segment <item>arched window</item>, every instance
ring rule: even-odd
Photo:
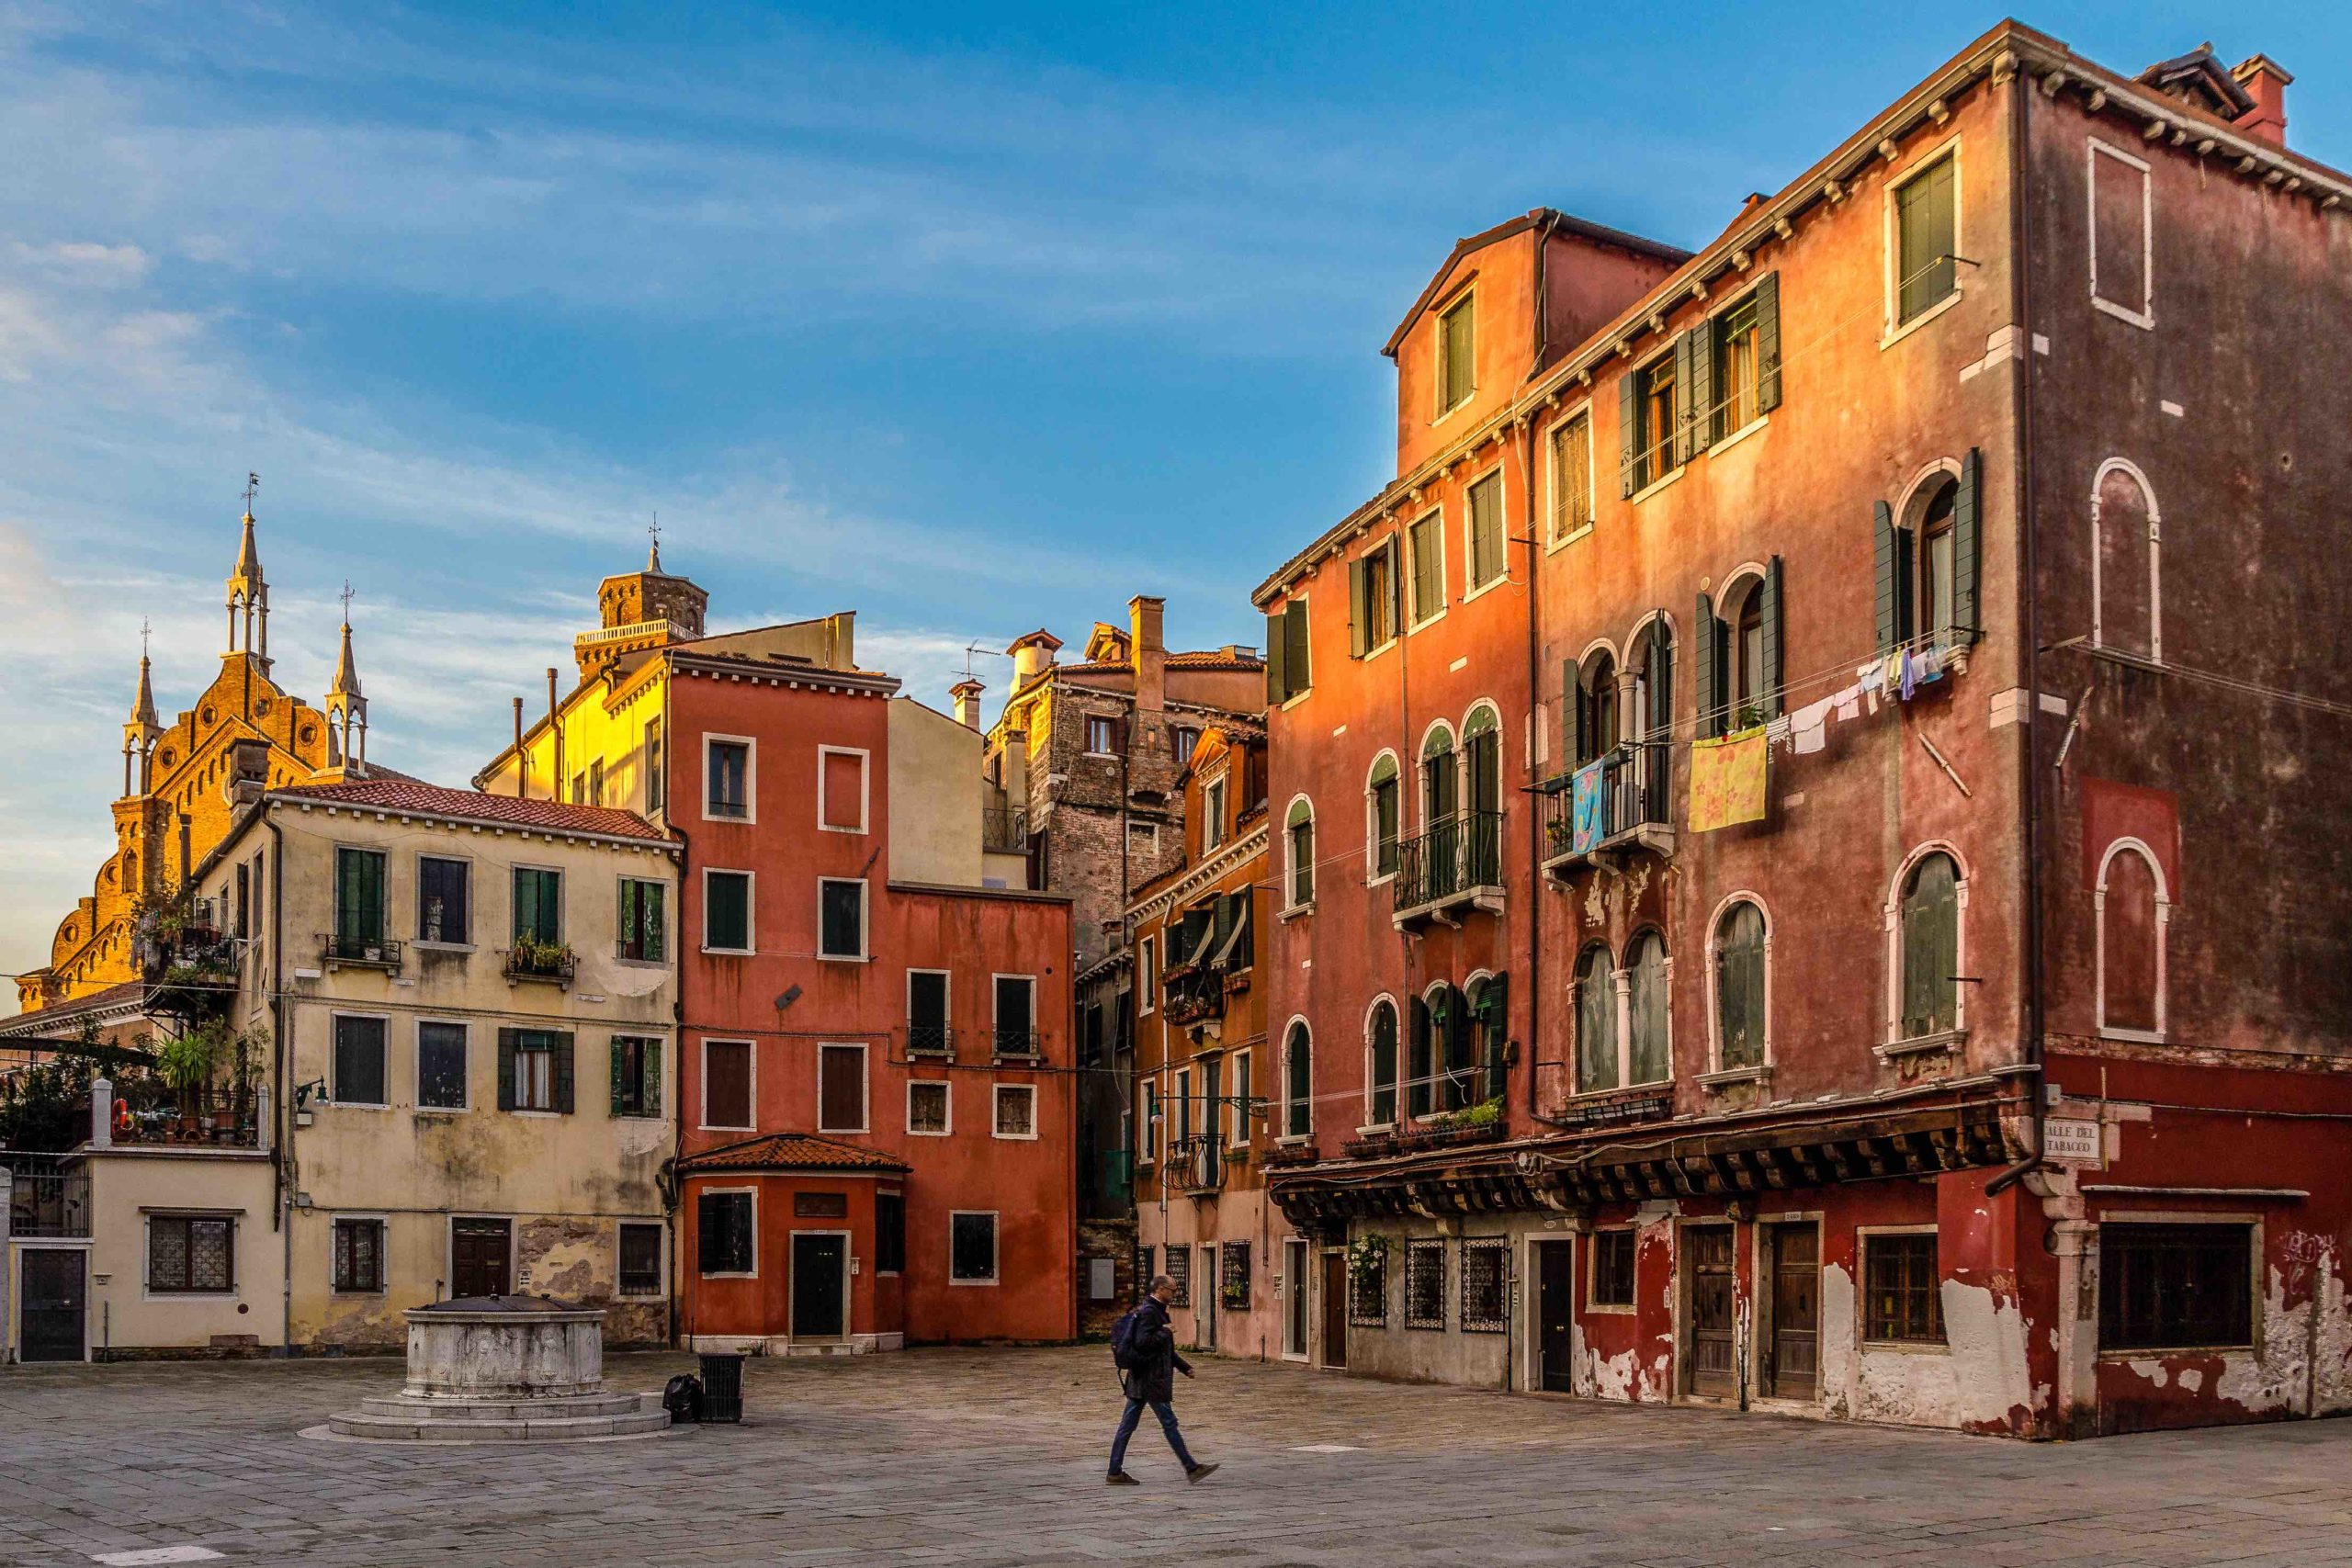
[[[1467,832],[1464,846],[1465,883],[1473,886],[1499,886],[1501,793],[1498,718],[1494,707],[1483,704],[1471,712],[1463,731],[1468,804]]]
[[[1922,858],[1905,880],[1899,908],[1901,981],[1898,1038],[1912,1039],[1949,1032],[1958,1028],[1959,874],[1951,856],[1938,851]]]
[[[1313,1133],[1311,1086],[1311,1041],[1309,1028],[1303,1020],[1294,1021],[1289,1030],[1284,1049],[1283,1082],[1283,1132],[1285,1137],[1306,1137]]]
[[[1475,1102],[1480,1074],[1476,1053],[1476,1030],[1469,999],[1462,989],[1442,983],[1430,992],[1431,1035],[1442,1065],[1434,1089],[1435,1109],[1442,1113],[1459,1111]]]
[[[1393,1125],[1396,1119],[1396,1093],[1398,1019],[1394,1002],[1384,997],[1374,1002],[1367,1025],[1367,1055],[1368,1125],[1378,1127]]]
[[[1767,930],[1761,908],[1745,898],[1725,908],[1716,922],[1713,942],[1716,1067],[1720,1070],[1763,1066],[1767,1057]]]
[[[1406,1108],[1408,1117],[1419,1119],[1434,1113],[1437,1059],[1438,1001],[1443,990],[1442,984],[1430,992],[1410,998],[1407,1029],[1406,1072]]]
[[[1312,804],[1303,795],[1293,802],[1287,813],[1285,836],[1289,859],[1287,885],[1287,907],[1296,909],[1314,902],[1315,841]]]
[[[1743,715],[1761,710],[1764,686],[1764,635],[1760,584],[1751,581],[1738,596],[1731,622],[1732,694],[1736,728],[1747,722]]]
[[[1476,1065],[1471,1098],[1475,1103],[1501,1099],[1507,1091],[1507,1048],[1509,1025],[1507,976],[1497,975],[1476,980],[1468,988],[1468,1010],[1471,1020]]]
[[[1453,733],[1442,722],[1431,728],[1422,746],[1422,830],[1427,831],[1454,818],[1459,803],[1459,784]]]
[[[1920,633],[1932,638],[1949,634],[1954,620],[1954,523],[1959,490],[1958,480],[1946,476],[1931,487],[1918,520],[1917,554],[1918,581],[1916,602],[1921,611]]]
[[[2153,660],[2161,656],[2158,558],[2159,520],[2154,498],[2135,468],[2116,459],[2101,468],[2093,495],[2094,544],[2093,578],[2095,602],[2092,626],[2093,644]]]
[[[1580,744],[1576,761],[1579,765],[1611,751],[1621,741],[1616,671],[1613,659],[1604,649],[1582,662],[1579,672],[1579,714],[1577,731]]]
[[[135,891],[140,887],[139,877],[139,859],[137,850],[126,850],[121,858],[122,874],[122,884],[125,887]]]
[[[2110,845],[2103,860],[2095,894],[2098,949],[2097,987],[2099,1032],[2112,1037],[2161,1040],[2165,1027],[2165,947],[2170,906],[2162,873],[2143,843],[2126,838]]]
[[[1664,940],[1652,929],[1637,936],[1627,952],[1627,1069],[1624,1080],[1628,1087],[1666,1081],[1672,1077],[1667,956]]]
[[[1662,614],[1651,620],[1635,642],[1632,656],[1634,668],[1635,717],[1639,739],[1662,742],[1669,736],[1672,723],[1673,632]]]
[[[1398,861],[1399,817],[1398,765],[1394,755],[1384,752],[1374,763],[1367,783],[1367,841],[1370,876],[1376,881],[1395,874]]]
[[[1620,1085],[1615,985],[1609,950],[1597,942],[1586,949],[1578,963],[1576,982],[1577,1059],[1577,1086],[1579,1093],[1612,1089]]]

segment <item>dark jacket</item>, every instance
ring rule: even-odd
[[[1122,1372],[1123,1386],[1131,1399],[1165,1402],[1172,1397],[1173,1376],[1178,1370],[1190,1372],[1190,1365],[1178,1354],[1167,1308],[1157,1298],[1147,1294],[1138,1305],[1131,1343],[1133,1354],[1139,1365]]]

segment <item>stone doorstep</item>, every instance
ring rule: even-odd
[[[413,1398],[402,1395],[364,1397],[359,1404],[362,1415],[413,1423],[437,1423],[452,1421],[520,1421],[621,1415],[641,1410],[644,1395],[621,1392],[534,1400]]]

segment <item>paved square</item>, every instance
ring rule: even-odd
[[[1694,1409],[1643,1409],[1347,1380],[1285,1366],[1207,1362],[1178,1399],[1192,1445],[1226,1467],[1205,1485],[1186,1487],[1148,1417],[1129,1461],[1143,1486],[1107,1490],[1100,1479],[1117,1399],[1105,1348],[932,1350],[841,1361],[752,1361],[745,1426],[596,1445],[426,1449],[300,1439],[296,1431],[398,1382],[395,1360],[20,1368],[0,1372],[0,1563],[84,1568],[105,1553],[199,1545],[232,1563],[388,1564],[886,1563],[1023,1565],[1153,1560],[1227,1565],[1861,1563],[2066,1565],[2352,1563],[2352,1420],[2040,1446]],[[654,1389],[687,1358],[617,1356],[607,1366],[616,1387]]]

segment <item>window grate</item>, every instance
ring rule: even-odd
[[[1461,1330],[1466,1333],[1503,1333],[1507,1327],[1509,1286],[1509,1243],[1501,1238],[1464,1241],[1461,1246]]]
[[[1172,1298],[1170,1305],[1188,1308],[1191,1304],[1190,1282],[1191,1260],[1189,1248],[1170,1245],[1165,1250],[1165,1261],[1162,1271],[1167,1274],[1172,1283]]]
[[[1444,1276],[1444,1242],[1435,1238],[1408,1242],[1406,1248],[1404,1324],[1407,1328],[1442,1329],[1444,1325],[1443,1280]]]
[[[1349,1271],[1349,1321],[1351,1325],[1385,1326],[1386,1322],[1386,1258],[1385,1253],[1374,1253],[1351,1260]]]
[[[1246,1311],[1250,1303],[1250,1247],[1247,1241],[1228,1241],[1221,1245],[1221,1299],[1223,1306],[1235,1311]]]

